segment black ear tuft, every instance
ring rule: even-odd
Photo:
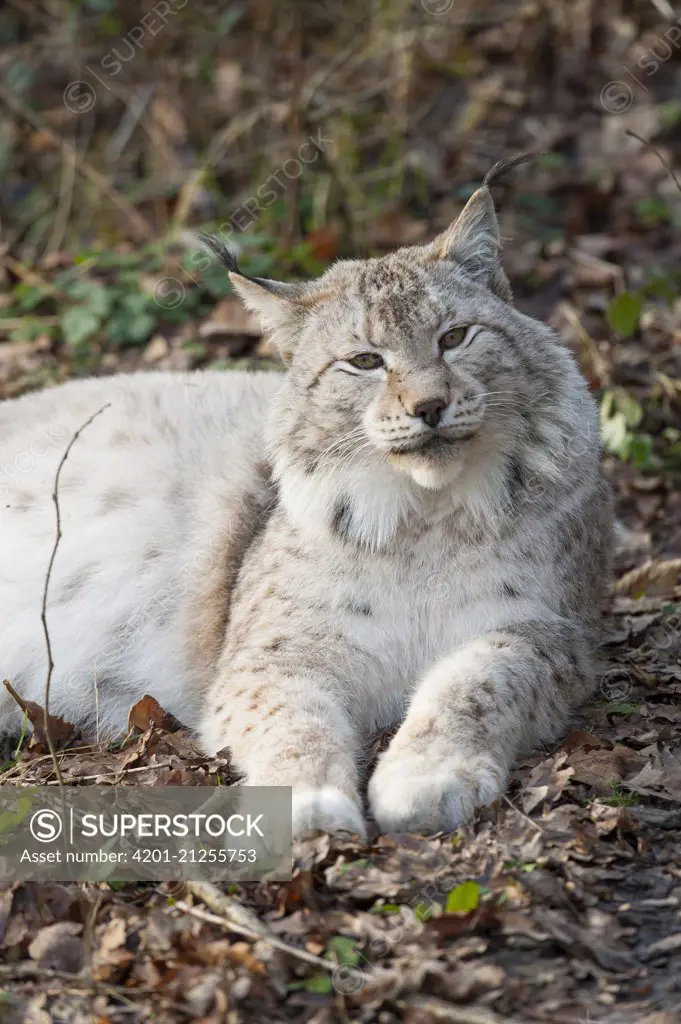
[[[233,272],[240,273],[237,263],[235,252],[226,244],[217,237],[201,232],[197,232],[197,236],[200,241],[229,271]]]
[[[511,157],[503,158],[495,163],[486,174],[483,180],[483,185],[488,187],[513,168],[545,154],[541,151],[530,151]]]

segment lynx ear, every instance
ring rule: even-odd
[[[511,289],[500,262],[500,251],[501,245],[498,224],[494,204],[488,187],[483,186],[474,193],[455,222],[430,244],[429,253],[433,259],[450,260],[458,263],[469,277],[493,291],[506,301],[512,301]]]
[[[212,253],[228,270],[231,283],[247,308],[256,314],[265,332],[272,335],[284,361],[290,361],[297,337],[300,315],[307,290],[305,285],[280,282],[263,278],[248,277],[239,271],[234,252],[217,237],[201,233],[198,237],[202,245]]]
[[[284,360],[290,360],[298,331],[300,315],[302,311],[302,285],[292,284],[257,278],[248,278],[235,271],[231,271],[229,275],[231,283],[247,308],[256,314],[264,331],[274,336],[274,340]]]

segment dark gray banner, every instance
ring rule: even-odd
[[[109,787],[24,787],[0,786],[0,883],[21,880],[50,881],[200,881],[290,880],[292,861],[291,788],[279,787],[163,787],[141,786]]]

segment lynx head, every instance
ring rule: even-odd
[[[560,381],[562,359],[554,357],[559,346],[548,329],[514,310],[509,285],[500,263],[498,223],[488,187],[476,191],[456,221],[430,244],[403,248],[382,258],[336,262],[319,279],[301,284],[246,278],[233,269],[230,277],[237,292],[273,338],[289,368],[272,420],[272,443],[275,467],[285,503],[301,523],[323,518],[339,533],[380,546],[391,534],[404,509],[432,503],[432,493],[448,492],[450,503],[474,478],[486,486],[499,477],[505,453],[532,430],[532,416]]]

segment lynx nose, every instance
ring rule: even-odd
[[[447,406],[447,401],[438,397],[418,403],[414,408],[413,415],[422,419],[429,427],[433,428],[438,425],[443,411]]]

